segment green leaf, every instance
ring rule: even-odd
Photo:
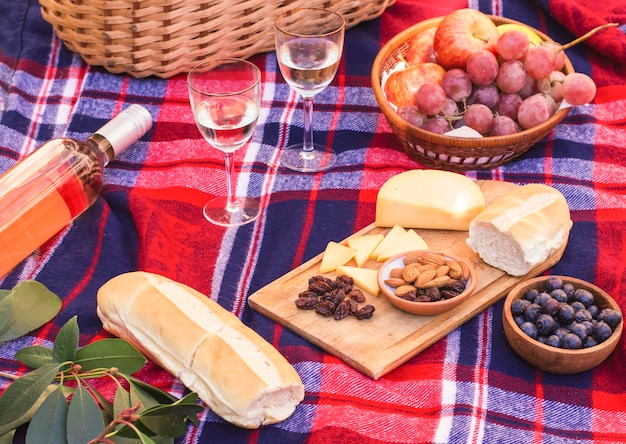
[[[69,406],[67,420],[67,440],[68,444],[84,444],[97,437],[101,434],[105,426],[98,404],[80,382]]]
[[[49,391],[51,383],[59,371],[60,364],[47,364],[19,378],[11,383],[0,398],[0,436],[26,422],[28,422],[34,413],[31,409],[34,407],[42,395]]]
[[[13,295],[10,290],[2,290],[0,301],[0,332],[2,331],[10,319],[13,308]]]
[[[40,327],[55,317],[59,312],[63,303],[60,298],[49,290],[46,286],[36,281],[28,280],[17,284],[11,291],[12,295],[3,297],[2,301],[8,298],[12,298],[12,307],[9,318],[4,323],[0,321],[0,324],[4,324],[0,332],[0,341],[8,341],[22,336]]]
[[[78,348],[79,338],[79,329],[77,321],[77,316],[72,316],[62,327],[59,331],[55,339],[53,350],[53,360],[60,363],[74,361],[76,352]]]
[[[54,363],[52,355],[52,348],[36,345],[34,346],[29,346],[21,348],[15,355],[15,359],[21,362],[25,365],[32,368],[38,368],[44,365]]]
[[[11,430],[11,431],[5,434],[0,436],[0,444],[13,444],[13,438],[15,434],[15,430]]]
[[[130,408],[132,405],[130,395],[130,393],[124,389],[120,384],[117,389],[114,397],[113,408],[113,414],[114,418],[117,418],[123,410]]]
[[[66,442],[67,428],[66,428],[68,409],[67,402],[60,387],[51,394],[44,401],[33,417],[28,427],[26,435],[26,444],[58,443],[62,443]]]
[[[171,405],[161,405],[150,408],[141,414],[140,418],[141,422],[153,432],[160,436],[169,437],[177,437],[185,434],[187,427],[187,421],[191,416],[196,417],[205,409],[202,406],[194,404],[175,404]]]
[[[149,391],[145,390],[139,385],[129,381],[129,387],[130,401],[131,405],[142,404],[138,412],[139,414],[149,408],[160,404],[152,395]]]
[[[164,391],[133,376],[124,375],[125,378],[131,383],[142,388],[142,389],[150,394],[158,403],[163,404],[170,404],[178,401],[178,398]]]
[[[99,340],[87,345],[76,352],[75,363],[81,365],[83,371],[105,368],[117,368],[119,372],[129,374],[139,371],[147,362],[146,358],[135,348],[125,340],[117,338]]]

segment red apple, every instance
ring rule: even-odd
[[[434,37],[436,30],[436,26],[425,30],[414,36],[409,40],[405,58],[410,65],[426,62],[436,62],[433,45],[434,43]]]
[[[388,101],[395,105],[398,109],[405,106],[416,105],[416,100],[415,96],[419,88],[426,83],[433,83],[440,84],[445,71],[438,63],[426,62],[410,66],[409,68],[391,73],[387,79],[384,86],[384,91]]]
[[[464,8],[452,12],[445,16],[437,27],[434,39],[434,49],[438,63],[447,69],[456,68],[464,69],[469,56],[478,50],[488,50],[496,54],[496,43],[500,35],[495,23],[485,14],[475,9]]]

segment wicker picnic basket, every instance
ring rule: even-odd
[[[69,49],[79,54],[89,64],[102,66],[112,73],[127,73],[134,77],[146,77],[152,75],[165,78],[190,70],[192,66],[208,58],[221,57],[248,58],[253,55],[274,49],[273,19],[279,14],[287,10],[302,7],[311,7],[331,9],[343,15],[348,27],[379,16],[396,0],[39,0],[43,18],[52,25],[55,31]]]

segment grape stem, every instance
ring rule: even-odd
[[[589,38],[597,32],[607,28],[619,26],[619,23],[607,23],[607,24],[599,26],[593,29],[582,36],[562,46],[554,53],[558,53],[559,51],[563,51]]]

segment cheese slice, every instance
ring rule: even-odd
[[[362,267],[370,258],[371,254],[378,245],[384,238],[384,236],[381,232],[377,234],[370,234],[348,238],[347,245],[355,251],[354,259],[357,266]]]
[[[339,265],[343,265],[350,261],[354,256],[355,250],[345,245],[332,241],[330,241],[327,246],[323,254],[320,266],[320,273],[325,273],[335,271]]]
[[[395,242],[395,240],[406,233],[406,230],[400,225],[394,225],[391,229],[385,236],[383,240],[379,243],[373,251],[370,256],[373,259],[377,259],[379,253]]]
[[[378,296],[380,291],[377,280],[378,272],[379,271],[371,269],[342,265],[337,268],[337,273],[341,275],[346,275],[351,277],[356,285],[361,289],[364,290],[374,296]]]
[[[392,177],[385,182],[380,189],[377,197],[375,223],[378,227],[392,227],[397,224],[405,228],[439,229],[468,231],[470,221],[485,208],[485,203],[483,193],[475,182],[462,174],[447,171],[435,170],[409,170]]]
[[[408,229],[406,233],[398,238],[390,245],[382,251],[380,253],[377,258],[378,261],[385,261],[390,258],[397,255],[411,251],[420,250],[428,250],[429,248],[427,244],[419,234],[412,229]]]

